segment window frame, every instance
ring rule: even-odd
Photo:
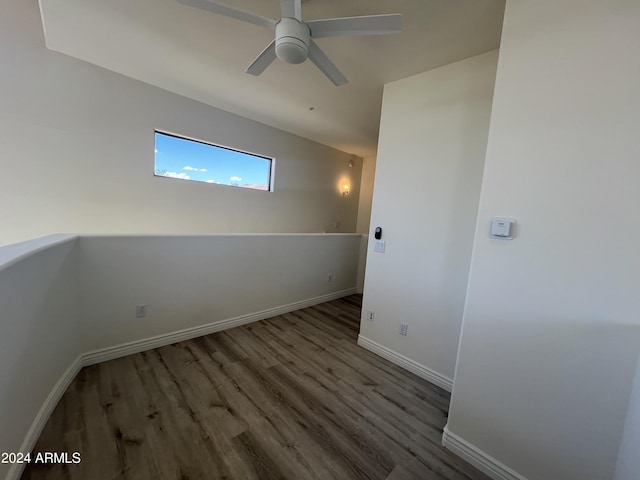
[[[210,185],[214,185],[232,187],[255,191],[266,192],[274,192],[275,165],[276,159],[272,157],[263,154],[259,154],[236,148],[226,146],[184,135],[164,130],[156,129],[154,131],[154,177],[191,181],[197,183],[207,183],[199,180],[187,179],[156,174],[156,154],[155,149],[157,146],[156,139],[156,135],[162,135],[185,141],[193,142],[216,148],[250,156],[269,161],[268,178],[267,190],[250,187],[221,183],[209,183]]]

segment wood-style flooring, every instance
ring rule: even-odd
[[[84,368],[70,386],[50,418],[33,452],[69,452],[80,452],[80,464],[29,464],[21,478],[25,480],[54,479],[84,480],[309,479],[446,479],[487,480],[486,476],[440,446],[443,426],[446,422],[450,394],[356,345],[362,297],[355,295],[255,323]]]

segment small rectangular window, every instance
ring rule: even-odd
[[[240,187],[267,191],[271,191],[271,183],[273,164],[273,159],[195,140],[188,139],[165,133],[155,132],[155,175],[158,176]]]

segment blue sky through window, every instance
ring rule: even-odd
[[[237,186],[262,190],[269,190],[271,167],[271,159],[182,138],[171,135],[155,132],[155,175],[160,176],[218,184]]]

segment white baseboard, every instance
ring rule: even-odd
[[[460,437],[450,432],[447,425],[445,425],[442,439],[442,443],[446,448],[477,468],[490,477],[495,480],[527,480],[526,478],[508,467]]]
[[[61,398],[82,367],[82,355],[79,355],[71,364],[58,380],[43,403],[30,427],[20,448],[17,452],[31,452],[35,445],[51,414]],[[9,470],[5,480],[18,480],[22,474],[25,464],[21,463],[14,463]]]
[[[82,357],[82,365],[87,366],[160,347],[221,331],[290,312],[347,296],[356,293],[356,287],[352,288],[268,309],[253,313],[211,323],[134,341],[85,353]]]
[[[417,362],[375,342],[360,335],[358,337],[358,345],[382,357],[403,368],[428,381],[444,389],[450,393],[453,385],[453,380]]]

